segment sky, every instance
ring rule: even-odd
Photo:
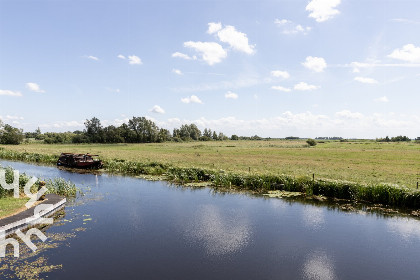
[[[297,136],[304,137],[338,136],[346,138],[371,138],[404,135],[414,138],[420,135],[420,0],[335,0],[241,1],[237,0],[209,1],[110,1],[104,0],[86,1],[72,0],[40,1],[0,0],[0,119],[25,131],[33,131],[39,126],[42,132],[83,130],[85,119],[99,118],[103,125],[119,125],[135,116],[144,116],[156,122],[159,127],[172,129],[186,123],[195,123],[200,129],[209,128],[230,135],[277,137]]]

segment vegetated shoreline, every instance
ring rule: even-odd
[[[1,187],[0,188],[0,204],[6,207],[5,211],[0,211],[0,220],[17,214],[28,209],[24,205],[28,200],[29,198],[24,199],[22,195],[24,191],[24,187],[31,178],[24,173],[20,173],[19,176],[19,188],[20,198],[13,198],[13,190],[7,190]],[[51,179],[47,179],[45,182],[45,186],[47,189],[46,194],[55,194],[66,197],[75,197],[80,190],[72,183],[61,178],[55,178]],[[13,169],[9,167],[4,167],[0,166],[0,169],[5,169],[6,182],[10,183],[14,180],[13,175]],[[39,179],[31,186],[31,192],[35,193],[39,189],[40,185],[40,181]],[[7,198],[7,200],[3,199]]]
[[[208,182],[213,188],[235,188],[241,190],[251,191],[257,193],[266,193],[273,190],[281,190],[293,192],[300,192],[307,196],[318,196],[379,204],[386,206],[403,208],[416,209],[420,209],[420,191],[392,184],[381,183],[377,184],[372,183],[366,184],[346,181],[317,178],[312,178],[308,176],[302,176],[298,177],[283,174],[279,175],[243,173],[235,172],[226,172],[222,170],[213,170],[202,168],[186,168],[158,162],[144,162],[120,160],[103,160],[105,172],[136,176],[147,175],[160,176],[160,179],[180,184],[204,182]],[[0,147],[0,158],[7,160],[12,160],[50,164],[55,165],[59,155],[44,154],[12,151]]]

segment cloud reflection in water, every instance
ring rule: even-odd
[[[236,211],[221,212],[219,208],[214,205],[203,205],[198,211],[186,230],[186,237],[196,242],[200,242],[205,249],[207,254],[218,256],[225,255],[239,251],[246,247],[250,241],[250,238],[252,234],[248,219],[247,219],[242,212]]]

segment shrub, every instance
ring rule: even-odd
[[[310,146],[314,146],[318,143],[313,139],[309,139],[305,142]]]

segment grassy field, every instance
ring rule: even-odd
[[[271,175],[285,174],[295,176],[310,176],[314,173],[316,178],[336,179],[368,184],[389,183],[415,188],[420,176],[420,144],[413,143],[386,143],[371,141],[352,141],[348,142],[326,141],[314,147],[307,147],[305,141],[292,141],[273,140],[269,141],[223,141],[201,142],[149,144],[80,144],[76,145],[50,144],[25,144],[14,146],[0,146],[13,151],[54,155],[58,155],[62,152],[88,153],[99,154],[104,160],[122,160],[138,162],[155,162],[188,168],[195,167],[212,170],[222,169],[231,172],[247,174],[250,170],[252,174]]]

